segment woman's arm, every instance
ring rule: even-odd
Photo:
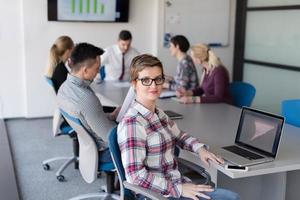
[[[198,153],[201,147],[206,146],[200,142],[197,138],[195,138],[180,130],[175,122],[168,118],[168,127],[176,138],[176,145],[177,145],[183,149],[193,152]]]
[[[200,97],[201,104],[202,103],[215,103],[224,102],[226,101],[225,97],[227,85],[229,84],[228,76],[227,75],[225,69],[219,68],[221,69],[214,69],[217,70],[214,75],[213,73],[213,79],[214,89],[213,94],[206,94]]]

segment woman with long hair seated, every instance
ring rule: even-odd
[[[196,65],[202,65],[202,74],[200,82],[200,87],[192,90],[186,90],[183,88],[179,88],[176,93],[177,97],[181,99],[178,100],[182,103],[218,103],[222,102],[232,104],[231,96],[229,90],[229,73],[220,60],[211,49],[207,46],[203,44],[197,44],[191,47],[191,56],[193,60]]]

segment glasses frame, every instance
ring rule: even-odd
[[[162,85],[163,85],[165,81],[165,77],[163,76],[159,76],[153,79],[148,77],[141,78],[137,78],[135,79],[141,81],[142,85],[147,86],[151,86],[154,81],[155,85]],[[152,81],[148,84],[145,84],[144,81],[146,79],[150,79]],[[158,79],[162,79],[162,83],[160,83],[158,84],[157,81]]]

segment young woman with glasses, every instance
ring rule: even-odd
[[[144,54],[134,58],[131,64],[130,73],[131,79],[131,83],[136,93],[136,98],[118,126],[118,142],[120,147],[122,160],[128,182],[132,183],[159,193],[171,199],[180,199],[182,200],[203,198],[206,199],[240,199],[236,193],[222,189],[215,189],[208,185],[200,185],[194,184],[186,177],[182,176],[178,170],[178,166],[174,154],[175,146],[197,153],[202,161],[207,164],[210,161],[220,164],[224,161],[208,151],[207,152],[206,146],[197,139],[180,130],[177,126],[161,109],[156,106],[156,101],[159,97],[163,87],[164,79],[163,67],[161,62],[154,56]],[[137,195],[138,199],[148,199],[141,195]]]

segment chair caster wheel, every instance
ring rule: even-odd
[[[49,164],[43,164],[43,169],[46,171],[50,170],[50,168]]]
[[[58,177],[57,175],[57,179],[60,183],[61,182],[65,181],[65,177],[63,175],[59,175]]]

